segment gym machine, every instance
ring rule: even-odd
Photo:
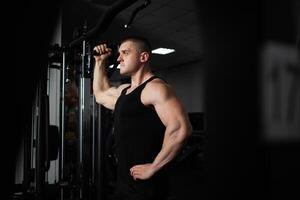
[[[49,48],[52,55],[49,59],[48,68],[57,68],[60,72],[60,112],[59,127],[49,126],[49,97],[47,94],[47,81],[44,76],[40,80],[37,89],[35,102],[33,106],[32,117],[31,133],[29,133],[24,146],[24,178],[23,187],[27,194],[28,199],[58,199],[62,200],[67,199],[87,199],[105,199],[113,189],[116,161],[114,156],[113,141],[113,119],[112,112],[96,103],[92,93],[91,88],[93,69],[93,47],[98,43],[97,39],[108,27],[111,22],[117,14],[137,1],[138,0],[121,0],[116,2],[107,9],[95,27],[88,31],[87,22],[83,25],[82,29],[77,38],[68,44],[62,47],[55,45]],[[46,178],[50,165],[51,160],[58,160],[59,165],[58,170],[59,177],[53,186],[52,194],[51,194]],[[191,145],[191,147],[178,156],[177,161],[182,162],[190,155],[199,151],[199,146],[197,141]],[[132,13],[124,28],[126,29],[130,28],[135,17],[138,12],[148,6],[152,2],[149,0],[145,0],[143,4],[136,8]],[[67,103],[72,97],[66,95],[72,88],[72,82],[75,90],[76,106],[71,106]],[[116,58],[111,60],[113,67],[107,69],[109,77],[117,67]],[[113,44],[111,47],[115,49],[117,45]],[[69,124],[71,117],[73,124]]]

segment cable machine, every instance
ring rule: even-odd
[[[18,198],[41,200],[47,199],[72,200],[72,199],[81,200],[106,199],[107,187],[113,187],[113,183],[103,181],[109,176],[113,177],[113,167],[106,164],[107,159],[114,159],[105,157],[107,152],[107,140],[111,140],[111,132],[113,129],[113,123],[112,112],[105,108],[96,104],[91,88],[93,70],[92,65],[93,47],[96,43],[94,39],[99,37],[108,27],[116,15],[139,0],[119,0],[105,10],[101,18],[93,29],[88,30],[87,21],[83,26],[82,32],[78,37],[68,44],[62,47],[55,45],[49,47],[49,52],[53,55],[48,57],[48,66],[44,69],[56,68],[59,72],[59,77],[58,79],[60,87],[59,96],[59,126],[54,126],[50,125],[49,118],[49,98],[47,90],[47,76],[41,76],[37,85],[35,98],[32,107],[32,111],[31,124],[25,134],[23,149],[23,170],[22,195],[14,195],[12,199],[20,199]],[[71,111],[68,105],[69,98],[68,93],[71,86],[70,81],[72,77],[78,87],[78,101],[76,109]],[[51,186],[48,182],[48,175],[50,167],[50,161],[54,160],[58,163],[58,179]],[[137,7],[132,13],[128,21],[123,27],[126,29],[130,28],[134,18],[138,12],[150,4],[151,0],[145,0],[143,4]],[[116,60],[113,62],[113,68],[109,69],[108,76],[110,76],[117,66]],[[75,124],[69,125],[70,118],[75,116]],[[109,168],[111,175],[103,173]],[[113,44],[112,49],[118,46]],[[71,117],[69,112],[73,112]],[[46,70],[43,74],[47,74]]]
[[[78,196],[78,199],[100,199],[105,198],[105,185],[103,182],[105,174],[103,174],[105,165],[104,164],[105,160],[104,153],[105,149],[104,144],[107,138],[107,132],[111,127],[110,111],[96,104],[90,88],[91,82],[92,66],[91,62],[93,54],[91,50],[93,48],[94,40],[97,37],[106,30],[113,19],[117,14],[137,1],[138,0],[122,0],[114,3],[112,6],[108,7],[95,27],[88,31],[87,23],[85,22],[81,35],[70,43],[68,46],[69,51],[76,49],[81,49],[80,53],[81,62],[77,72],[78,72],[78,92],[79,96],[78,109],[78,154],[77,152],[78,157],[76,171],[76,181],[72,188],[76,188],[74,192],[68,196],[72,199]],[[124,27],[129,28],[137,12],[149,5],[151,1],[147,0],[145,3],[135,9],[132,14],[128,22]],[[65,142],[62,142],[61,150],[63,155],[65,154],[64,149]],[[61,200],[65,198],[64,192],[62,187],[61,192]],[[64,171],[64,165],[62,164],[60,170]],[[61,176],[62,180],[67,177]],[[72,181],[67,181],[65,182],[69,183]],[[65,161],[62,158],[62,163]]]

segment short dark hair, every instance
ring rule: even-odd
[[[150,57],[152,54],[152,48],[150,43],[146,38],[139,36],[128,36],[124,38],[123,38],[119,44],[121,45],[123,43],[127,41],[132,41],[138,44],[139,47],[142,52],[146,52],[149,53]]]

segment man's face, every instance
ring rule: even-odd
[[[123,42],[119,48],[119,56],[117,60],[120,64],[120,74],[125,75],[130,75],[137,71],[140,67],[141,62],[140,61],[140,54],[137,49],[135,44],[131,41],[125,41],[127,42]]]

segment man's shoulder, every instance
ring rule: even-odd
[[[173,90],[170,85],[163,80],[158,78],[156,78],[151,81],[146,85],[142,95],[146,98],[149,99],[151,99],[151,101],[155,101],[161,99],[163,100],[167,98],[171,95],[173,94]]]
[[[117,90],[120,92],[124,89],[130,86],[130,84],[128,83],[124,83],[126,84],[122,84],[117,87]]]
[[[152,80],[153,81],[148,82],[146,86],[145,87],[146,90],[150,92],[155,92],[163,90],[166,90],[171,87],[165,82],[165,81],[160,78],[156,78]]]

